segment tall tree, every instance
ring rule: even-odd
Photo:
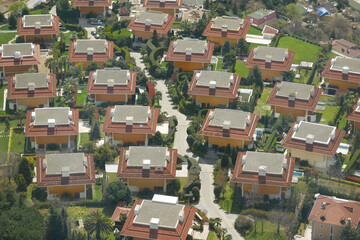
[[[227,40],[226,40],[223,45],[221,49],[222,56],[226,56],[224,55],[230,52],[230,42]]]
[[[108,234],[112,231],[112,228],[110,220],[104,215],[98,211],[96,211],[96,212],[86,217],[84,224],[84,229],[89,233],[87,234],[91,235],[95,234],[95,238],[98,240],[103,236],[107,235]]]
[[[96,122],[92,125],[90,133],[90,140],[92,141],[96,141],[100,139],[101,139],[100,125],[98,121],[94,121]]]
[[[231,51],[229,52],[224,55],[223,62],[224,68],[226,68],[230,70],[232,72],[234,72],[235,68],[236,60],[236,55],[235,51]]]
[[[27,187],[26,182],[23,175],[22,174],[18,174],[15,181],[17,185],[17,192],[27,192]]]
[[[340,234],[339,239],[344,240],[358,240],[360,238],[360,234],[354,227],[353,229],[350,222],[348,222],[345,227],[343,227]]]
[[[106,189],[105,194],[105,201],[110,204],[115,205],[119,202],[122,201],[124,201],[128,203],[132,201],[131,193],[128,187],[123,183],[119,181],[115,181],[117,182],[111,182]]]
[[[159,41],[158,37],[157,32],[156,30],[153,31],[152,42],[155,47],[159,47]]]
[[[31,184],[32,182],[32,177],[33,179],[31,168],[29,162],[26,158],[22,158],[22,160],[20,162],[18,170],[18,174],[22,174],[25,180],[27,186]]]
[[[24,110],[25,109],[18,108],[15,113],[15,117],[19,120],[19,125],[22,126],[23,126],[23,120],[26,116],[26,114]]]
[[[237,55],[240,56],[247,56],[249,53],[249,44],[245,39],[241,38],[238,42],[236,46]]]
[[[49,210],[50,215],[47,221],[47,225],[45,237],[46,240],[59,240],[66,239],[68,235],[69,230],[68,232],[67,214],[65,209],[63,207],[61,210],[52,208],[51,206],[50,211]]]

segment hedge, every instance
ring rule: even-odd
[[[157,48],[155,47],[157,46],[153,45],[153,44],[151,40],[152,39],[149,39],[146,44],[146,48],[148,52],[148,54]]]
[[[164,55],[163,54],[165,50],[165,48],[164,47],[160,47],[158,48],[157,48],[151,51],[150,56],[149,54],[150,64],[153,66],[159,65],[158,64],[157,60],[160,55]]]
[[[311,85],[315,76],[318,65],[319,64],[315,63],[310,76],[307,82],[307,84]]]
[[[69,5],[70,9],[66,10],[63,10],[61,6],[61,1],[56,1],[56,11],[57,17],[58,15],[60,19],[68,23],[77,23],[80,21],[78,20],[80,17],[80,11],[77,9],[70,6]]]

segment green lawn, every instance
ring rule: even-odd
[[[183,187],[186,183],[188,179],[187,177],[178,177],[176,178],[180,180],[181,187],[180,185],[180,191],[184,190],[183,189]]]
[[[266,46],[266,45],[254,43],[250,43],[249,45],[249,49],[248,47],[249,51],[253,48],[259,46]]]
[[[3,108],[4,100],[4,92],[6,88],[5,84],[1,89],[0,87],[0,112]]]
[[[234,196],[235,194],[234,189],[231,184],[231,181],[227,182],[227,183],[224,195],[224,197],[221,196],[220,200],[218,202],[219,207],[223,209],[224,209],[225,212],[238,213],[242,212],[241,211],[241,206],[235,201],[234,200]]]
[[[251,26],[247,33],[247,34],[258,35],[262,35],[262,31],[252,26]]]
[[[95,190],[93,194],[93,200],[101,201],[102,199],[102,186],[100,185],[95,185]]]
[[[213,231],[209,231],[209,233],[207,237],[207,240],[218,240],[216,233]]]
[[[0,124],[0,157],[4,156],[8,151],[9,139],[10,133],[10,129],[7,131],[5,131],[5,124],[6,123],[2,122]],[[10,121],[10,127],[16,127],[18,123],[17,119],[12,121]],[[22,147],[21,152],[23,152],[24,146],[22,143]],[[19,139],[18,136],[15,136],[15,139]],[[15,150],[17,150],[20,148],[16,147],[15,146]]]
[[[255,108],[254,113],[262,115],[270,115],[271,111],[271,106],[266,104],[266,100],[270,94],[272,90],[272,88],[264,88],[263,92],[260,99],[258,99],[257,104]]]
[[[116,173],[106,173],[106,174],[108,177],[108,183],[119,181],[119,178],[118,178]]]
[[[246,78],[248,75],[250,70],[248,69],[250,68],[245,67],[245,61],[237,61],[235,67],[235,74],[239,75],[243,78]]]
[[[122,28],[120,34],[122,36],[127,37],[131,37],[131,35],[132,33],[128,30],[126,28]]]
[[[0,27],[0,30],[17,30],[17,28],[15,27],[10,27],[10,25],[4,25]]]
[[[218,61],[216,66],[216,70],[218,71],[223,70],[223,58],[218,58]]]
[[[45,14],[49,13],[50,10],[46,8],[40,8],[38,9],[30,10],[30,15],[36,15]]]
[[[5,44],[10,43],[8,42],[15,38],[16,34],[16,32],[13,32],[9,33],[0,33],[0,44]]]
[[[320,47],[292,37],[286,36],[288,37],[282,37],[279,42],[278,47],[279,48],[286,48],[292,51],[296,52],[293,64],[298,64],[302,61],[314,62],[317,60]]]
[[[307,82],[311,75],[312,69],[301,69],[300,71],[296,71],[295,75],[296,74],[300,74],[300,78],[298,79],[294,78],[294,80],[293,81],[297,83],[307,84]],[[316,86],[320,84],[320,75],[316,73],[312,82],[312,84]]]
[[[84,146],[85,144],[90,142],[90,138],[89,133],[80,133],[80,146]]]
[[[11,141],[11,152],[16,153],[22,153],[24,152],[25,136],[22,130],[15,129],[12,134]]]
[[[321,116],[318,117],[317,116],[317,121],[318,121],[323,124],[327,124],[326,125],[331,121],[334,121],[338,111],[340,110],[340,107],[338,106],[326,106],[324,111],[317,111],[316,113]],[[320,117],[320,119],[318,118]]]
[[[244,237],[245,239],[246,240],[285,240],[286,238],[284,235],[283,231],[280,227],[280,235],[277,235],[277,225],[265,220],[264,222],[264,226],[263,227],[264,231],[265,232],[261,233],[261,221],[257,221],[257,223],[256,230],[257,230],[256,234],[253,232]]]
[[[181,29],[181,23],[179,22],[175,22],[173,23],[171,28],[174,29]]]
[[[85,103],[85,101],[88,95],[86,92],[87,87],[85,86],[83,87],[78,87],[77,90],[77,95],[76,104],[79,105],[84,105]],[[81,93],[78,92],[81,91]]]

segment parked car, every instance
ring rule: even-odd
[[[99,39],[101,37],[97,34],[93,37],[95,37],[95,39]]]
[[[97,34],[96,31],[91,31],[91,35],[95,36]]]

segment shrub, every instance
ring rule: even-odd
[[[59,150],[59,146],[56,144],[50,143],[52,144],[48,144],[46,147],[46,150],[49,151],[54,151]]]
[[[220,193],[221,195],[222,190],[220,186],[216,185],[214,189],[214,194],[216,199],[218,200],[220,197]]]
[[[70,201],[74,200],[74,198],[70,193],[66,192],[62,194],[62,200],[65,201]]]
[[[109,203],[110,204],[115,205],[119,202],[121,201],[125,201],[127,203],[131,202],[132,199],[130,190],[129,189],[125,184],[119,181],[115,181],[117,182],[113,182],[109,183],[109,184],[105,191],[105,201]]]
[[[47,194],[44,189],[38,187],[34,187],[32,191],[32,197],[41,202],[44,202],[46,200],[46,196]]]
[[[193,187],[191,191],[195,199],[195,201],[198,201],[200,197],[200,193],[199,188],[195,186],[196,187]]]
[[[308,161],[306,160],[300,160],[300,166],[305,167],[309,166]]]
[[[138,197],[144,199],[152,199],[152,198],[154,194],[150,189],[146,188],[142,191],[139,191],[138,193]]]
[[[236,218],[234,226],[236,230],[242,235],[246,236],[248,234],[246,233],[252,232],[254,225],[253,221],[249,218],[246,216],[241,215]]]

